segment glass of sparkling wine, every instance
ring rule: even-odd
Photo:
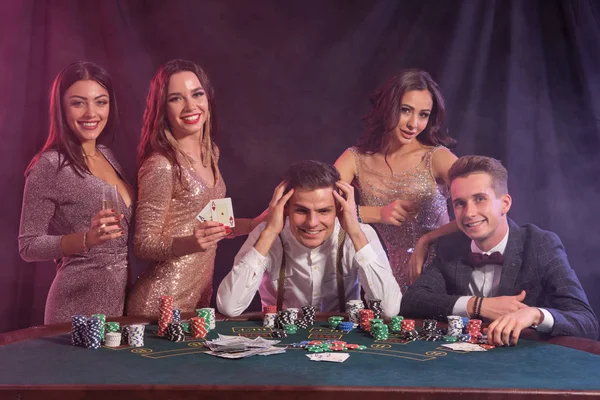
[[[115,210],[113,216],[120,217],[120,214],[118,198],[118,193],[116,185],[106,184],[108,185],[103,186],[102,197],[102,210]],[[115,250],[114,256],[116,262],[117,255],[116,248],[116,244],[114,240],[112,245]],[[117,221],[113,224],[109,224],[112,225],[117,224]]]

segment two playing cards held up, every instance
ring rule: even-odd
[[[200,222],[211,221],[215,221],[231,228],[235,227],[235,220],[233,212],[232,203],[231,198],[224,198],[222,199],[215,199],[210,201],[196,217]]]

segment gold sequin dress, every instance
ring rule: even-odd
[[[225,197],[226,187],[217,167],[215,185],[211,188],[183,159],[181,171],[184,187],[176,175],[175,169],[163,155],[153,154],[143,164],[138,173],[138,184],[139,188],[134,241],[135,253],[139,258],[154,261],[143,273],[135,284],[127,300],[127,315],[157,315],[159,310],[159,297],[165,295],[173,296],[174,307],[187,311],[209,306],[213,290],[212,286],[216,248],[176,258],[172,253],[172,238],[192,235],[194,226],[198,223],[195,217],[211,199],[216,199]],[[219,155],[215,152],[215,166]]]
[[[446,186],[437,183],[432,171],[432,157],[434,152],[443,147],[439,146],[427,151],[418,165],[407,170],[391,175],[374,171],[365,164],[364,156],[355,148],[350,148],[355,160],[357,173],[354,182],[359,191],[360,205],[367,206],[384,206],[398,199],[410,200],[416,203],[419,211],[415,217],[398,227],[393,225],[381,224],[372,224],[380,235],[386,246],[390,263],[395,277],[403,293],[408,289],[409,281],[408,263],[415,244],[422,235],[439,227],[449,222],[446,201],[449,195]],[[434,246],[432,246],[424,267],[434,259]]]
[[[128,234],[132,211],[119,195],[119,208],[124,217],[121,223],[124,232],[123,236],[92,248],[88,251],[63,257],[60,245],[62,235],[89,230],[92,217],[102,209],[102,192],[107,183],[93,175],[87,174],[80,176],[69,166],[59,169],[59,153],[53,150],[43,153],[27,177],[24,192],[19,238],[20,255],[27,261],[56,261],[56,275],[50,287],[45,306],[44,324],[70,322],[73,315],[80,314],[90,315],[100,313],[110,316],[123,316],[128,270]],[[96,147],[125,182],[124,174],[111,151],[102,144]]]

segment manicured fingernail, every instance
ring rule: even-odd
[[[225,230],[227,234],[231,233],[232,229],[231,228],[226,226],[225,229]]]
[[[118,217],[114,217],[114,220],[117,221],[120,219]]]
[[[113,209],[110,211],[113,213],[115,213],[115,210]]]

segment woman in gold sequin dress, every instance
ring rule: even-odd
[[[365,223],[373,223],[386,245],[394,274],[403,293],[420,272],[422,267],[432,260],[433,247],[428,245],[438,237],[457,230],[455,222],[449,223],[446,200],[448,196],[448,170],[457,157],[446,147],[456,144],[444,129],[445,107],[439,88],[427,72],[419,70],[407,70],[387,81],[382,90],[373,95],[371,111],[364,118],[366,129],[364,136],[355,147],[347,149],[335,163],[344,181],[353,182],[358,189],[360,198],[359,215]]]
[[[231,233],[231,229],[213,221],[198,223],[195,217],[211,199],[225,198],[226,187],[218,168],[219,150],[213,139],[216,132],[215,109],[213,88],[206,74],[197,64],[183,60],[172,60],[158,69],[151,82],[144,113],[141,140],[138,152],[140,167],[138,174],[138,184],[139,188],[134,243],[135,253],[140,258],[153,261],[152,265],[140,276],[128,298],[127,315],[157,315],[160,296],[166,295],[173,296],[175,307],[188,311],[208,306],[211,300],[215,256],[217,243]],[[236,223],[236,234],[247,234],[251,227],[251,220],[237,218]]]
[[[73,315],[101,313],[110,316],[123,316],[128,270],[128,233],[134,192],[124,178],[123,172],[110,149],[98,143],[115,134],[118,110],[110,76],[102,67],[90,62],[75,62],[60,72],[53,83],[50,106],[50,131],[46,143],[27,168],[19,237],[19,252],[25,261],[42,261],[57,260],[56,274],[46,300],[44,320],[46,324],[70,321]],[[103,190],[110,185],[117,185],[120,215],[110,210],[102,210]]]

